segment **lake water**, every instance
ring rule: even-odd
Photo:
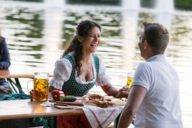
[[[192,82],[191,76],[192,66],[192,12],[182,12],[174,9],[169,6],[161,7],[155,9],[141,8],[138,3],[139,0],[132,0],[132,6],[127,6],[127,0],[123,0],[122,6],[118,5],[117,6],[87,5],[77,5],[63,4],[63,0],[59,0],[54,3],[49,0],[45,0],[44,2],[26,2],[16,1],[0,0],[0,27],[2,31],[2,35],[6,37],[11,56],[12,65],[9,69],[17,72],[28,71],[26,72],[43,71],[52,73],[53,71],[55,61],[60,58],[64,48],[68,45],[68,41],[74,34],[75,27],[78,22],[84,19],[93,19],[102,25],[102,41],[96,52],[104,61],[111,78],[111,82],[117,87],[123,86],[126,82],[127,71],[135,70],[139,63],[143,61],[140,55],[137,45],[137,35],[140,31],[142,26],[142,22],[147,21],[158,21],[165,25],[170,31],[171,39],[166,54],[169,60],[175,67],[180,77],[180,89],[182,113],[183,117],[184,128],[192,128],[192,104],[191,100],[192,96],[191,92],[192,88],[191,84]],[[162,0],[161,5],[166,0]]]

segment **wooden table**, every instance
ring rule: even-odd
[[[0,70],[0,78],[33,78],[34,77],[33,73],[16,73],[12,72],[9,70]]]
[[[7,100],[3,101],[0,101],[0,120],[15,119],[25,118],[42,117],[52,116],[65,115],[75,115],[84,114],[82,110],[72,109],[59,109],[52,107],[45,107],[41,105],[41,103],[36,102],[32,102],[29,100]],[[19,80],[21,78],[26,78],[33,79],[34,75],[34,73],[15,73],[8,70],[0,70],[0,78],[4,78],[6,79],[12,84],[14,83],[17,88],[19,89],[19,93],[23,92]],[[51,78],[54,75],[50,75]],[[13,79],[15,80],[12,80]]]
[[[32,102],[29,100],[8,100],[6,101],[0,101],[0,120],[13,119],[29,118],[36,117],[46,117],[51,116],[66,115],[79,115],[84,114],[83,110],[81,109],[59,109],[52,107],[45,107],[41,105],[41,103],[36,102]]]
[[[22,87],[20,83],[19,79],[24,78],[33,79],[34,77],[34,73],[30,73],[16,72],[12,72],[9,70],[0,70],[0,78],[2,78],[7,79],[10,85],[15,93],[23,93]],[[51,77],[53,77],[53,75],[48,75]]]

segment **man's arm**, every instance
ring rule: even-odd
[[[118,123],[118,128],[127,128],[131,123],[133,119],[133,118],[141,104],[147,92],[147,91],[144,87],[138,86],[132,86],[132,88],[131,88],[128,100],[124,108],[120,117],[119,124]]]
[[[0,47],[1,45],[0,54],[1,57],[0,58],[0,69],[8,69],[11,63],[10,62],[10,55],[8,50],[7,45],[4,38],[1,37],[0,38],[2,38],[0,44],[1,42]]]

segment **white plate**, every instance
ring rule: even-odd
[[[74,106],[66,105],[68,106],[60,105],[54,105],[55,108],[62,109],[82,109],[82,106]]]

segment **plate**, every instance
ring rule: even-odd
[[[113,96],[101,96],[97,94],[90,94],[92,95],[88,95],[84,96],[85,103],[91,105],[95,105],[100,107],[104,107],[119,106],[124,106],[126,103],[127,99],[125,98],[120,98],[122,99],[111,97]]]
[[[54,107],[60,109],[82,109],[82,106],[75,106],[65,105],[67,106],[63,105],[54,104]]]

